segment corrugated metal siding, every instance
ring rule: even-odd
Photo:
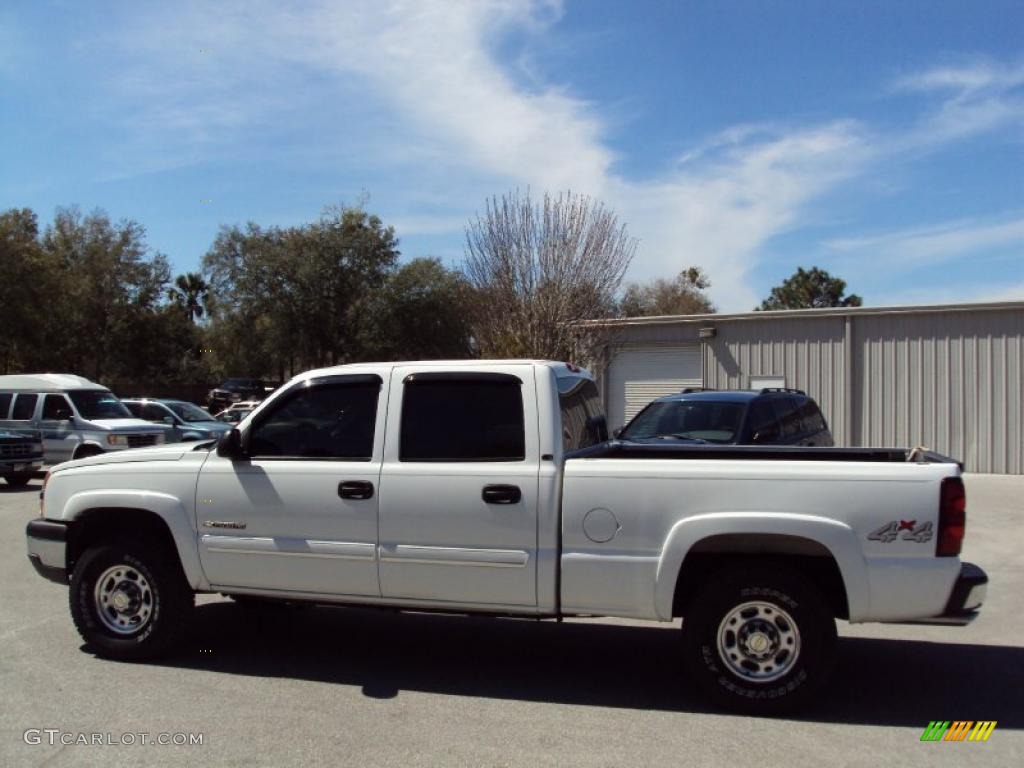
[[[1024,474],[1024,308],[1013,307],[941,312],[916,310],[780,318],[751,316],[718,321],[710,318],[648,327],[630,327],[619,330],[616,343],[624,348],[646,344],[696,341],[699,326],[715,326],[717,335],[702,346],[704,386],[720,388],[748,388],[750,376],[784,376],[787,385],[805,390],[819,402],[838,445],[925,446],[963,461],[968,472]],[[609,390],[609,410],[613,412],[615,395]],[[850,346],[845,344],[849,324]]]
[[[845,422],[845,357],[844,348],[845,322],[843,318],[815,318],[760,321],[755,319],[723,323],[717,326],[717,336],[705,347],[704,358],[705,386],[723,389],[749,389],[751,376],[783,376],[787,386],[802,389],[815,398],[824,413],[837,445],[847,444],[847,426]]]
[[[964,461],[967,471],[1024,474],[1022,414],[1024,345],[1024,312],[1010,310],[979,313],[963,312],[922,315],[876,315],[856,318],[853,351],[856,390],[855,409],[856,440],[863,445],[923,445]]]

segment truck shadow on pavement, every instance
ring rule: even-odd
[[[343,608],[258,608],[219,602],[198,606],[188,648],[161,663],[169,666],[241,675],[288,678],[361,687],[366,697],[393,698],[409,691],[461,696],[675,712],[714,712],[689,685],[679,666],[679,625],[632,626],[414,614]],[[997,719],[1000,729],[1024,727],[1024,648],[890,639],[840,638],[838,665],[830,687],[812,710],[793,717],[802,721],[875,725],[925,727],[930,719]]]

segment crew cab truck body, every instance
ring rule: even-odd
[[[180,638],[196,592],[221,592],[245,603],[270,599],[553,618],[589,614],[666,621],[683,615],[682,661],[694,683],[722,704],[764,713],[802,703],[826,680],[835,649],[835,620],[967,624],[984,599],[986,575],[958,558],[964,526],[964,492],[957,463],[927,454],[891,450],[629,445],[607,440],[597,391],[588,373],[566,364],[525,361],[464,361],[351,365],[308,372],[290,381],[220,441],[134,450],[61,464],[47,476],[40,518],[27,526],[29,558],[43,576],[70,585],[73,619],[86,640],[101,655],[123,659],[145,658],[165,651]]]

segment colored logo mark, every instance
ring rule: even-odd
[[[919,741],[987,741],[998,721],[930,721]]]

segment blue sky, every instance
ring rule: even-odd
[[[435,254],[454,266],[462,257],[463,227],[491,195],[518,188],[588,193],[610,205],[641,243],[628,277],[639,280],[672,275],[691,263],[703,266],[712,278],[712,297],[723,311],[749,310],[797,266],[819,265],[843,277],[871,305],[1024,298],[1024,7],[1019,0],[899,2],[583,1],[248,3],[99,2],[29,3],[0,5],[0,208],[31,206],[46,223],[57,206],[74,204],[143,223],[151,247],[167,254],[177,272],[195,269],[222,223],[293,224],[313,220],[326,204],[360,201],[397,228],[404,258]]]

